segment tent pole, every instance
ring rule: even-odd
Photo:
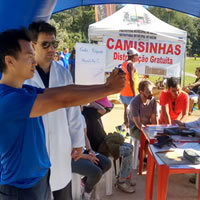
[[[91,43],[91,39],[89,33],[88,34],[88,42]]]
[[[184,69],[183,73],[181,71],[181,74],[183,74],[183,82],[183,86],[185,86],[185,77],[186,71],[185,73],[186,69],[186,63],[187,49],[187,31],[185,34],[185,46],[184,59]]]
[[[186,62],[186,50],[185,48],[184,57],[184,65],[183,78],[183,86],[185,86],[185,76]],[[181,73],[182,75],[182,71],[181,69]]]
[[[137,22],[137,26],[138,24],[138,17],[136,7],[135,5],[135,11]]]

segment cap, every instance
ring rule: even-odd
[[[128,55],[129,56],[139,55],[138,56],[141,54],[135,49],[133,48],[130,48],[127,53]]]
[[[113,106],[113,104],[109,101],[107,97],[100,99],[96,101],[95,102],[103,106],[103,107],[112,108]]]

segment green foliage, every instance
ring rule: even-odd
[[[194,56],[193,54],[195,61],[196,59],[198,56],[199,55],[195,53]]]
[[[116,11],[121,10],[119,9],[123,8],[123,4],[116,4]]]
[[[71,51],[74,47],[76,42],[88,42],[88,28],[89,24],[95,23],[94,6],[86,6],[84,7],[79,7],[64,11],[53,15],[50,21],[50,23],[56,27],[57,31],[57,38],[60,42],[59,44],[58,51],[60,51],[64,49],[62,48],[68,47]]]
[[[191,57],[190,59],[189,56],[186,60],[186,66],[185,85],[189,85],[195,81],[195,77],[193,77],[186,74],[188,73],[195,74],[195,71],[196,67],[200,66],[200,58],[198,58],[198,57],[200,50],[200,19],[198,18],[192,17],[186,14],[182,13],[176,11],[163,8],[155,7],[149,7],[149,11],[154,15],[163,21],[183,30],[187,31],[187,55],[196,57],[195,58],[195,59]],[[150,80],[155,83],[156,81],[159,77],[155,76],[150,76]],[[183,81],[183,76],[182,79]]]
[[[197,58],[195,61],[193,57],[189,57],[191,58],[187,58],[186,61],[186,72],[193,74],[195,74],[196,67],[200,67],[200,58]]]
[[[163,78],[159,76],[156,76],[150,75],[149,78],[150,81],[155,84],[157,80],[162,80]]]
[[[185,84],[184,85],[186,86],[191,84],[195,82],[195,78],[190,76],[187,76],[186,74],[185,79]]]

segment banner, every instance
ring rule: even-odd
[[[169,41],[156,40],[156,36],[152,36],[147,38],[130,40],[124,39],[119,39],[111,37],[104,37],[104,41],[106,45],[106,67],[105,72],[109,72],[115,67],[123,63],[127,58],[127,52],[129,48],[135,48],[140,54],[138,58],[138,62],[136,65],[139,74],[145,74],[162,76],[169,77],[180,77],[181,75],[182,64],[185,50],[185,43],[181,41]]]
[[[95,84],[102,84],[104,83],[105,63],[105,46],[102,45],[102,46],[94,44],[80,43],[76,43],[76,51],[75,70],[75,78],[76,84],[88,85]]]

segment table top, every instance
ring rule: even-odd
[[[152,140],[150,139],[155,139],[155,137],[157,134],[158,133],[162,133],[164,129],[165,128],[174,127],[170,125],[148,125],[144,127],[142,127],[143,134],[144,133],[147,138],[147,139]]]
[[[168,125],[147,125],[149,126],[142,127],[142,130],[144,134],[148,141],[151,141],[156,140],[156,137],[158,133],[159,133],[161,136],[165,128],[171,128],[176,127],[178,126]],[[174,135],[175,136],[170,136],[173,140],[175,142],[200,142],[200,137],[188,137],[184,136]]]
[[[174,165],[166,164],[158,155],[158,153],[164,153],[173,152],[173,151],[179,154],[181,158],[183,155],[183,151],[186,149],[191,149],[195,151],[196,153],[200,155],[200,144],[198,143],[189,143],[177,142],[174,144],[178,147],[177,148],[173,147],[165,146],[162,148],[158,148],[153,145],[149,145],[149,149],[152,153],[157,163],[157,164],[162,165],[169,165],[170,168],[182,168],[180,169],[187,168],[185,169],[191,168],[200,169],[200,163],[199,165],[195,165],[191,163],[192,164],[172,164]]]

